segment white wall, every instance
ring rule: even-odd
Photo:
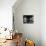
[[[17,8],[15,4],[13,7],[13,10],[15,18],[14,17],[15,21],[15,28],[19,31],[17,32],[22,32],[23,33],[25,38],[28,37],[26,38],[31,39],[35,41],[36,45],[37,46],[41,46],[41,0],[22,0],[24,1],[19,4],[21,5],[17,5]],[[34,23],[32,24],[23,24],[23,15],[34,15]]]
[[[42,0],[41,5],[42,3],[41,8],[41,16],[42,14],[41,19],[41,34],[42,42],[42,46],[46,46],[46,0]]]
[[[10,29],[12,28],[12,8],[13,4],[17,1],[15,0],[0,0],[0,27],[6,27]]]

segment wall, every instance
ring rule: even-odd
[[[6,27],[10,29],[12,28],[12,8],[13,4],[17,1],[15,0],[0,0],[0,27]]]
[[[41,36],[42,40],[41,38],[42,42],[42,46],[46,46],[46,0],[42,0],[41,5],[41,16],[42,14],[41,19]]]
[[[35,41],[36,45],[37,46],[41,46],[41,0],[23,0],[20,4],[16,6],[15,4],[13,7],[13,11],[14,17],[15,23],[14,21],[15,27],[16,30],[17,28],[18,32],[22,32],[25,39],[26,38],[31,39]],[[34,23],[32,24],[23,24],[23,15],[34,15]],[[20,0],[20,1],[21,1],[22,0]],[[17,3],[16,2],[16,4],[17,4]]]

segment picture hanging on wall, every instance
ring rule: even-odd
[[[23,23],[25,24],[27,24],[25,23],[30,24],[34,23],[34,16],[32,15],[24,15],[23,18]]]

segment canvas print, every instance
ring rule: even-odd
[[[28,23],[32,24],[34,21],[34,16],[32,15],[24,15],[23,18],[23,23],[25,23],[30,24]]]

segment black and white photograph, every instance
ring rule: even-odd
[[[24,25],[25,23],[29,24],[33,24],[34,22],[34,16],[32,15],[24,15],[23,17],[23,21]]]

